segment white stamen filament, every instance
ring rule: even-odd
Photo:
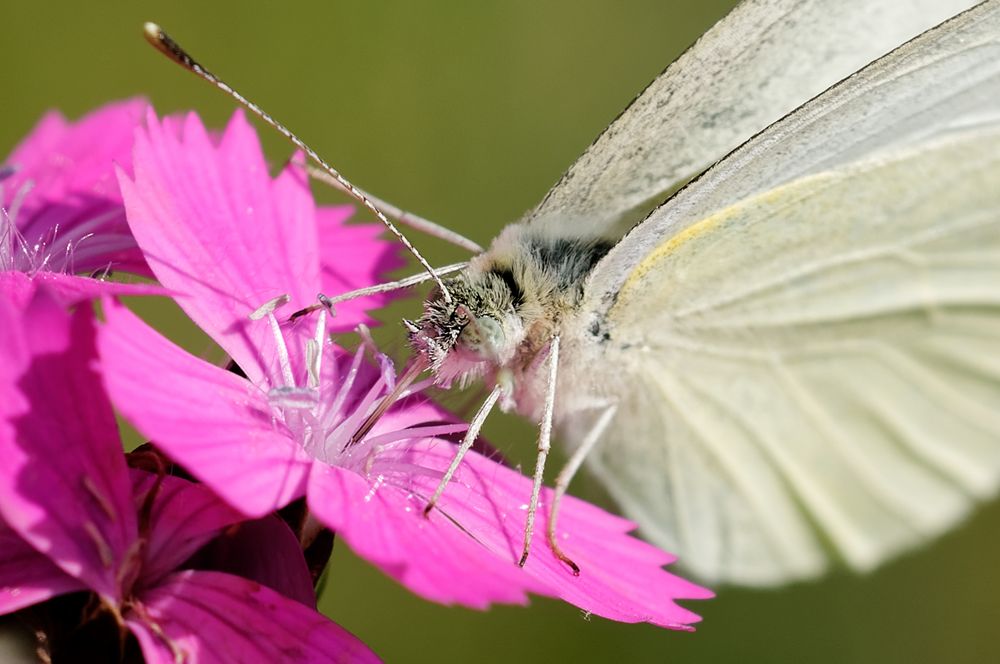
[[[314,389],[291,387],[286,387],[273,388],[268,394],[270,402],[274,405],[293,410],[306,410],[314,408],[319,404],[319,396]]]
[[[406,389],[401,392],[398,399],[403,399],[417,393],[419,393],[428,388],[435,385],[437,380],[432,376],[421,381],[413,383]]]
[[[287,346],[281,333],[280,326],[273,312],[267,313],[267,319],[275,339],[277,353],[283,381],[285,386],[290,387],[294,387],[294,378]]]
[[[284,294],[271,299],[249,314],[249,318],[256,321],[264,318],[266,315],[271,314],[279,308],[290,301],[290,297],[286,294]]]
[[[322,351],[325,338],[326,314],[325,310],[318,313],[317,318],[317,322],[313,339],[307,341],[306,353],[308,380],[308,387],[314,390],[318,390],[320,386],[320,380],[322,364]]]
[[[268,401],[274,409],[275,422],[280,422],[309,455],[321,461],[371,477],[368,472],[373,467],[388,478],[411,476],[413,462],[405,452],[410,448],[406,442],[463,432],[467,427],[464,423],[406,426],[368,436],[373,418],[399,400],[394,391],[397,379],[392,361],[378,352],[366,329],[358,330],[364,341],[349,360],[338,361],[333,373],[322,370],[324,352],[334,352],[326,335],[327,312],[320,311],[312,334],[304,340],[305,386],[296,385],[289,348],[292,338],[287,339],[276,315],[277,309],[288,302],[287,295],[268,301],[250,316],[256,320],[265,318],[274,339],[276,359],[284,384],[268,390]],[[429,380],[413,387],[409,384],[419,371],[412,365],[397,386],[401,394],[411,395],[433,382]],[[364,385],[357,385],[369,344],[376,355],[377,367],[366,368]],[[418,472],[441,475],[439,471],[424,468]]]
[[[408,429],[394,431],[367,438],[364,442],[366,445],[379,446],[383,446],[417,435],[421,437],[434,437],[452,434],[465,431],[469,428],[465,422],[453,424],[416,426]]]
[[[331,407],[332,411],[339,411],[343,406],[347,396],[350,392],[358,373],[363,356],[363,349],[359,348],[355,353],[348,373],[345,377],[340,389],[337,394]]]
[[[34,182],[28,179],[14,195],[8,210],[9,217],[12,225],[16,222],[17,217],[24,200],[34,186]]]

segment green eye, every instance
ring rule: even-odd
[[[467,324],[460,334],[458,341],[466,349],[475,353],[484,359],[488,359],[496,354],[497,349],[501,347],[504,337],[503,332],[499,324],[495,319],[488,317],[478,317]]]

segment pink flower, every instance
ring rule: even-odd
[[[288,294],[294,304],[313,305],[319,291],[340,292],[369,285],[390,270],[402,266],[396,244],[377,240],[381,226],[344,226],[351,210],[350,206],[315,207],[303,172],[290,166],[272,180],[256,135],[241,111],[236,112],[220,138],[211,137],[193,113],[179,123],[170,120],[161,124],[150,110],[146,129],[137,131],[134,157],[135,181],[119,168],[119,178],[128,209],[129,225],[159,283],[175,292],[178,303],[202,329],[217,329],[224,349],[247,372],[262,370],[261,361],[253,359],[259,345],[273,336],[267,331],[259,338],[247,339],[244,334],[254,332],[243,324],[247,314],[275,296]],[[388,296],[382,295],[339,307],[331,328],[340,331],[353,330],[357,324],[374,322],[364,312],[387,301]],[[239,329],[223,329],[236,319]],[[255,289],[244,278],[253,274]]]
[[[0,467],[0,615],[79,590],[96,594],[101,612],[111,615],[136,636],[147,662],[275,661],[288,655],[299,661],[377,661],[362,643],[314,610],[312,596],[302,597],[302,576],[309,577],[293,534],[263,523],[267,539],[257,542],[267,554],[251,561],[232,555],[225,567],[254,568],[251,578],[190,567],[191,555],[243,518],[204,487],[176,478],[127,469],[110,404],[93,367],[96,353],[91,307],[81,307],[71,316],[43,290],[24,308],[0,297],[0,457],[5,461]],[[275,579],[292,598],[258,582],[259,577]],[[299,570],[299,581],[292,581],[289,570]],[[282,571],[262,569],[266,563]]]
[[[57,111],[49,112],[0,165],[0,290],[17,294],[22,303],[31,291],[28,281],[42,281],[65,302],[90,297],[102,292],[147,293],[150,288],[72,276],[78,274],[102,276],[113,270],[149,276],[149,270],[128,228],[114,170],[116,164],[130,169],[133,134],[142,121],[147,104],[141,98],[110,104],[70,124]]]
[[[181,138],[150,120],[135,141],[135,179],[120,175],[131,228],[153,271],[191,317],[230,354],[246,378],[194,358],[151,330],[124,308],[109,301],[99,343],[107,387],[117,406],[147,437],[247,516],[261,516],[304,495],[312,512],[357,551],[419,595],[437,601],[483,608],[493,602],[525,602],[528,591],[560,597],[586,610],[617,620],[684,628],[699,617],[674,603],[674,599],[708,597],[711,593],[661,569],[673,557],[625,534],[635,526],[576,499],[565,500],[559,530],[567,552],[584,570],[577,578],[549,553],[541,535],[524,570],[517,567],[530,480],[482,456],[470,454],[434,512],[424,519],[422,509],[455,451],[447,437],[464,427],[417,395],[396,403],[365,437],[352,441],[352,434],[396,381],[391,365],[382,357],[380,370],[335,348],[327,339],[325,313],[284,325],[268,302],[281,298],[289,312],[313,303],[317,292],[328,288],[316,250],[316,215],[305,181],[295,169],[287,169],[273,181],[268,177],[256,138],[240,113],[235,115],[217,148],[195,116],[188,116]],[[370,262],[356,262],[381,248],[358,243],[352,252],[330,261],[358,287],[375,278]],[[332,249],[339,230],[325,236]]]
[[[0,205],[6,212],[5,249],[14,251],[2,257],[6,268],[29,272],[43,269],[66,273],[88,273],[112,268],[148,274],[141,255],[129,233],[114,171],[115,164],[129,169],[134,131],[143,119],[147,103],[139,98],[107,105],[71,125],[56,111],[49,112],[3,162],[11,174],[2,181],[3,192]]]

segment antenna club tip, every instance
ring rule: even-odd
[[[157,49],[169,55],[168,51],[165,48],[165,44],[169,39],[166,34],[158,24],[153,22],[145,22],[143,25],[143,35],[146,40]]]

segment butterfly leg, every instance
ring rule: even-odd
[[[617,404],[611,404],[604,409],[582,443],[574,452],[556,478],[549,514],[547,529],[547,540],[550,548],[555,556],[569,566],[575,575],[579,575],[580,569],[559,547],[556,536],[557,521],[560,502],[567,490],[570,483],[584,460],[599,440],[610,423],[617,409]]]
[[[321,293],[317,296],[318,302],[295,312],[290,316],[289,320],[296,319],[323,308],[327,309],[332,315],[336,315],[335,306],[341,302],[385,292],[390,292],[407,288],[441,276],[455,272],[467,267],[468,262],[462,262],[438,268],[434,268],[433,273],[420,273],[398,280],[375,285],[340,294],[331,297]]]
[[[462,443],[453,460],[424,509],[424,517],[428,516],[442,495],[465,455],[472,446],[477,438],[482,426],[505,387],[499,384],[492,390],[471,421]]]
[[[527,514],[522,555],[518,563],[522,568],[527,560],[534,527],[545,464],[551,445],[551,436],[556,387],[560,337],[558,335],[553,337],[550,343],[548,360],[549,368],[545,400],[542,417],[540,424],[533,487]]]

